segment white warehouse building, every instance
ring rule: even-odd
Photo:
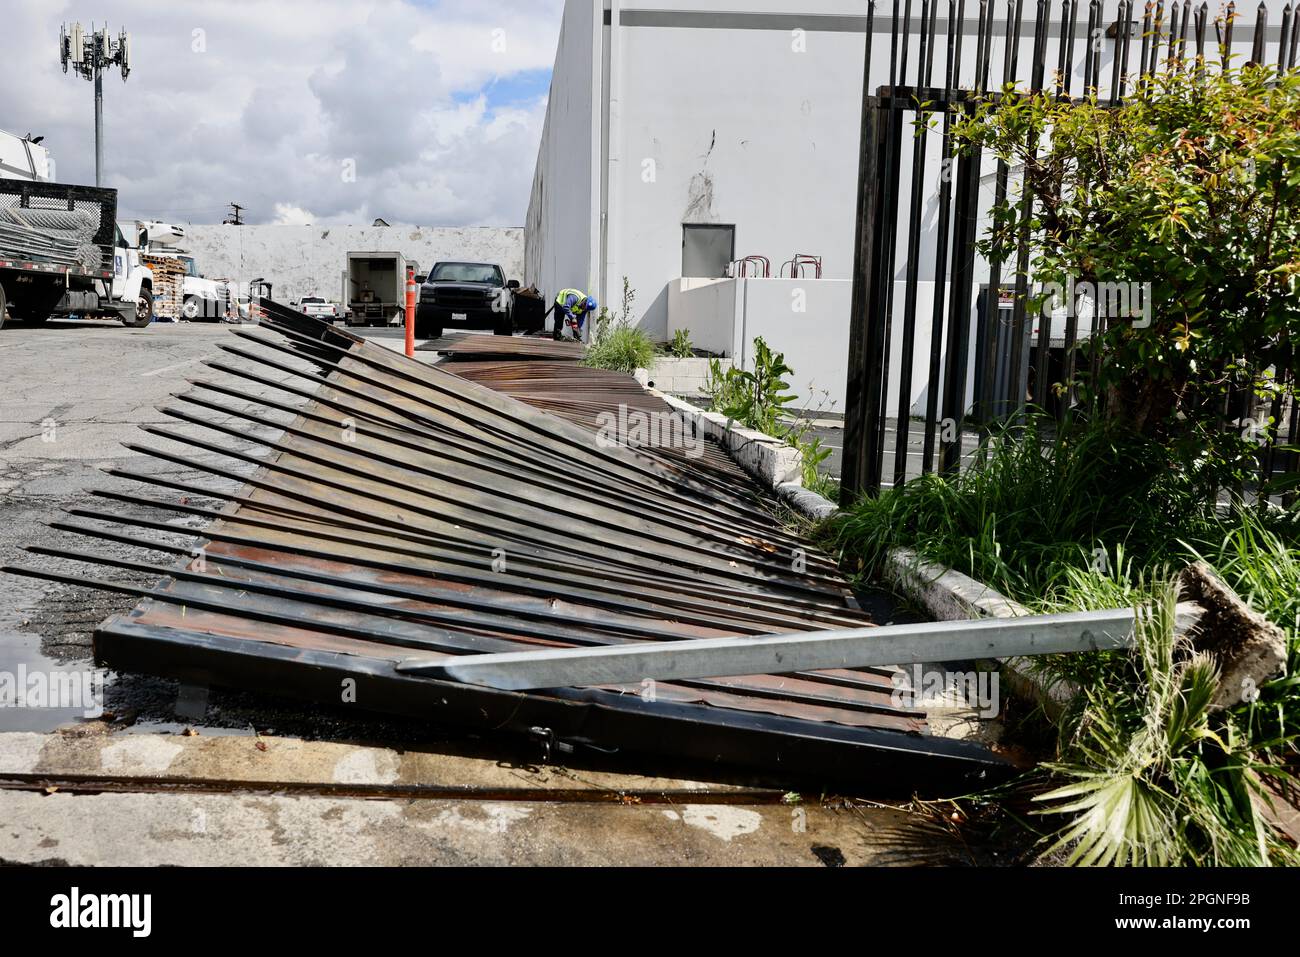
[[[656,340],[671,336],[670,309],[699,347],[731,355],[738,345],[730,323],[711,321],[721,298],[729,310],[737,308],[736,289],[722,282],[699,302],[675,302],[686,279],[718,279],[732,260],[752,254],[769,257],[772,275],[797,253],[822,256],[824,280],[840,280],[829,304],[810,291],[806,314],[791,313],[789,290],[763,290],[783,303],[781,322],[802,321],[798,338],[808,349],[832,351],[843,365],[846,324],[811,320],[818,308],[847,306],[852,267],[865,19],[862,2],[815,0],[793,15],[790,0],[699,0],[666,4],[570,0],[566,5],[546,121],[526,225],[526,279],[551,295],[565,286],[584,286],[614,313],[621,310],[624,276],[636,295],[632,318]],[[791,335],[768,335],[796,369],[809,364]],[[679,315],[692,307],[706,313],[693,321]],[[766,330],[750,329],[745,342]]]
[[[616,315],[621,311],[624,277],[635,294],[631,319],[658,341],[687,328],[695,345],[748,363],[755,335],[785,354],[804,405],[842,410],[845,393],[867,25],[867,0],[567,0],[525,230],[525,279],[551,297],[562,287],[586,288]],[[924,182],[935,185],[923,201],[918,314],[930,313],[939,150],[929,149]],[[892,3],[877,2],[870,89],[888,84]],[[929,322],[918,323],[911,408],[922,406],[928,387]],[[961,85],[972,85],[978,2],[967,0]],[[933,86],[943,85],[948,3],[940,2]],[[1107,93],[1115,49],[1113,40],[1099,40],[1102,93]],[[1031,60],[1034,2],[1027,0],[1020,62]],[[1238,25],[1233,49],[1249,51],[1250,23]],[[731,263],[751,255],[770,260],[770,279],[756,260],[742,271]],[[797,253],[819,258],[819,266],[790,266]],[[992,165],[980,188],[986,205],[992,197]],[[1119,0],[1104,0],[1105,23],[1114,21]],[[900,247],[894,275],[900,290],[906,257]],[[1083,55],[1075,62],[1074,90],[1083,88]],[[1266,0],[1275,25],[1285,0]],[[901,183],[910,180],[910,156],[903,155]],[[1004,54],[1000,27],[992,56]],[[1004,24],[1006,3],[996,3],[996,16]],[[1085,29],[1081,21],[1076,34],[1082,51]],[[905,208],[898,228],[907,229]]]

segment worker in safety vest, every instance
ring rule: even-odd
[[[583,326],[587,315],[594,312],[598,307],[597,301],[580,290],[572,289],[564,289],[557,295],[553,311],[553,337],[558,340],[565,337],[567,331],[572,329],[572,338],[581,340]]]

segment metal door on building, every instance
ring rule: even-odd
[[[725,276],[729,265],[735,258],[735,225],[725,225],[683,224],[683,239],[682,276],[686,278],[721,278]]]

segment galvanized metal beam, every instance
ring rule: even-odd
[[[1134,612],[1128,608],[1019,618],[912,624],[771,636],[705,639],[667,644],[651,643],[613,647],[494,653],[436,662],[411,659],[398,665],[398,671],[505,690],[638,684],[648,680],[663,681],[752,674],[841,669],[1121,649],[1133,646]]]

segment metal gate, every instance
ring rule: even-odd
[[[1008,196],[1014,173],[1001,161],[987,163],[977,149],[954,155],[953,120],[989,94],[1052,91],[1063,97],[1096,93],[1101,103],[1118,104],[1140,75],[1193,68],[1198,57],[1236,58],[1288,69],[1296,66],[1300,11],[1287,4],[1273,27],[1265,3],[1259,4],[1254,25],[1243,25],[1233,3],[1214,16],[1208,4],[1111,2],[993,0],[893,0],[887,46],[874,42],[877,3],[869,3],[842,486],[845,502],[924,473],[954,474],[995,423],[1024,414],[1027,407],[1050,408],[1053,382],[1071,383],[1080,358],[1078,318],[1030,320],[1028,223],[1033,199],[1026,188],[1018,204],[1022,232],[1014,262],[978,258],[975,243],[987,220],[980,197],[1001,206]],[[1297,440],[1297,410],[1274,403],[1274,422],[1288,414],[1286,442]],[[1278,432],[1260,455],[1264,475],[1273,473]],[[928,180],[931,157],[938,157],[939,176]],[[1248,399],[1243,395],[1228,402],[1227,416]],[[942,70],[942,86],[934,86],[936,70]]]

